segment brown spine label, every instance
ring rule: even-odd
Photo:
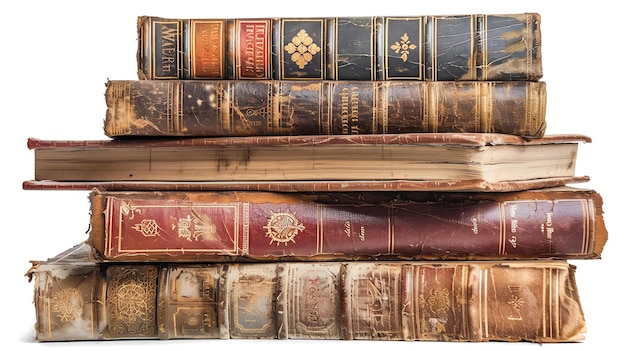
[[[191,65],[192,71],[191,73],[192,79],[221,79],[225,77],[225,61],[226,57],[225,48],[225,30],[223,21],[191,21],[191,43],[190,54],[193,64]]]

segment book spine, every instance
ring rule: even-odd
[[[595,235],[602,235],[597,229],[595,196],[565,193],[548,197],[516,197],[503,194],[478,200],[470,197],[433,196],[395,193],[334,193],[311,195],[254,192],[174,193],[132,193],[95,191],[91,193],[92,213],[89,243],[94,249],[94,259],[102,261],[141,261],[212,262],[240,260],[260,261],[294,259],[315,261],[346,259],[355,260],[386,258],[405,259],[505,259],[550,257],[555,258],[597,258]]]
[[[493,82],[349,81],[220,80],[128,80],[107,82],[105,98],[107,107],[104,125],[105,134],[110,137],[138,136],[255,136],[385,134],[418,133],[501,133],[533,138],[541,137],[545,134],[546,82],[504,81]]]
[[[327,68],[326,79],[333,80],[377,80],[376,34],[376,19],[373,17],[339,17],[332,20],[327,20]]]
[[[507,262],[474,263],[457,261],[434,264],[419,262],[344,262],[237,264],[150,264],[97,266],[42,266],[32,273],[35,283],[35,306],[37,310],[37,341],[79,340],[160,339],[345,339],[376,340],[507,341],[560,342],[580,340],[586,328],[573,277],[575,268],[565,261]]]
[[[361,16],[355,17],[225,19],[173,19],[145,16],[138,17],[138,42],[137,58],[139,79],[221,79],[352,80],[519,80],[538,81],[542,76],[540,16],[534,12],[525,14],[388,17]]]
[[[538,15],[522,14],[524,15],[469,15],[447,16],[428,16],[425,20],[425,54],[426,80],[453,80],[537,80],[542,76],[541,65],[541,48],[540,19]]]

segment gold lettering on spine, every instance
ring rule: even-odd
[[[352,87],[350,88],[343,88],[340,93],[340,110],[341,130],[342,134],[360,134],[358,123],[359,121],[359,104],[360,100],[359,95],[359,87]]]
[[[194,22],[192,33],[194,35],[191,56],[193,59],[192,76],[195,78],[211,78],[218,79],[223,78],[223,63],[225,58],[223,40],[223,24],[220,22]]]
[[[350,116],[351,130],[351,134],[359,134],[358,119],[359,121],[359,92],[358,87],[352,87],[351,92],[351,98],[350,102],[351,110]]]
[[[340,112],[341,120],[341,130],[342,134],[348,134],[349,132],[348,114],[349,114],[348,104],[348,100],[349,92],[348,88],[343,88],[340,94],[341,108]]]
[[[513,204],[510,208],[510,217],[511,215],[510,229],[511,233],[514,234],[517,232],[518,220],[514,217],[516,216],[517,206]],[[517,248],[517,237],[514,235],[512,235],[510,240],[509,241],[511,244],[513,248]]]
[[[238,70],[240,78],[260,79],[265,78],[269,78],[267,66],[268,58],[268,26],[267,22],[252,22],[247,21],[239,23],[239,32],[238,36],[240,41],[239,49],[239,55]]]
[[[161,72],[171,72],[176,70],[177,44],[178,27],[171,27],[167,25],[160,25],[161,33]]]
[[[243,232],[242,249],[244,255],[248,255],[249,253],[250,226],[250,203],[247,202],[242,204],[243,210],[243,224],[242,222]],[[235,229],[239,228],[239,223],[235,222]],[[236,234],[235,238],[239,237]]]
[[[553,212],[549,212],[547,213],[546,214],[546,219],[545,226],[543,223],[541,226],[542,231],[545,230],[546,236],[548,240],[552,240],[553,234],[554,234],[553,219],[552,221],[553,216]]]

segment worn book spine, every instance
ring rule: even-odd
[[[61,259],[34,263],[27,275],[34,280],[37,341],[141,339],[175,339],[190,338],[213,339],[333,339],[357,340],[522,341],[545,343],[578,341],[584,338],[585,322],[575,282],[575,267],[563,260],[513,261],[446,261],[437,263],[419,262],[302,262],[180,264],[169,263],[117,264],[95,264],[77,260],[64,264]],[[62,254],[67,261],[72,252]]]
[[[607,237],[602,215],[602,199],[597,192],[566,187],[558,190],[502,193],[386,192],[286,193],[258,192],[138,192],[92,191],[89,241],[94,261],[146,262],[152,261],[197,262],[297,260],[311,261],[334,260],[425,259],[472,259],[599,258]]]
[[[140,16],[137,23],[138,39],[137,61],[139,79],[221,79],[350,80],[521,80],[538,81],[542,76],[540,15],[534,13],[494,15],[474,14],[466,15],[387,17],[366,16],[356,17],[285,18],[246,18],[181,19]]]
[[[431,133],[499,133],[534,138],[544,136],[546,125],[546,82],[502,81],[425,82],[421,81],[329,81],[244,80],[115,80],[107,82],[105,96],[107,109],[104,124],[105,134],[110,137],[145,136],[153,137],[174,136],[251,136]]]

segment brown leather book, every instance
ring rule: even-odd
[[[525,80],[538,81],[542,76],[540,15],[536,13],[517,14],[492,14],[409,16],[377,16],[317,18],[213,18],[181,19],[140,16],[137,23],[138,37],[137,64],[140,79],[168,80],[175,79],[217,79],[358,80]]]
[[[521,192],[487,193],[443,192],[338,192],[326,193],[224,192],[113,192],[91,191],[90,229],[88,242],[93,249],[91,257],[94,261],[144,262],[151,261],[194,262],[245,261],[287,261],[357,260],[464,259],[468,260],[558,258],[584,259],[599,258],[608,237],[602,214],[602,198],[595,191],[571,187],[560,187]]]
[[[416,133],[499,133],[534,138],[544,136],[546,125],[546,82],[510,81],[464,81],[442,82],[407,81],[345,81],[228,80],[113,80],[107,82],[105,94],[106,110],[104,121],[104,133],[110,137],[181,137],[316,135],[350,135]]]
[[[136,264],[95,264],[85,258],[89,249],[84,243],[46,261],[34,261],[27,274],[34,282],[37,341],[82,340],[214,338],[231,339],[335,339],[358,340],[523,341],[543,343],[578,341],[584,338],[585,322],[575,280],[575,267],[563,260],[504,261],[382,262],[301,262],[185,264],[150,263]]]
[[[95,140],[52,140],[28,139],[28,147],[34,151],[35,174],[34,180],[72,183],[97,182],[125,182],[139,185],[148,182],[161,189],[187,183],[203,182],[208,187],[214,182],[223,187],[236,186],[237,182],[264,183],[278,190],[293,189],[291,182],[301,182],[301,190],[328,187],[340,189],[345,185],[349,188],[352,181],[357,183],[351,190],[361,185],[380,189],[387,182],[424,182],[423,190],[454,190],[464,187],[469,190],[477,190],[484,183],[495,185],[521,182],[520,186],[544,186],[553,180],[564,179],[575,182],[575,166],[579,143],[591,142],[591,138],[581,135],[553,135],[538,139],[526,139],[511,135],[487,134],[422,133],[418,134],[319,136],[246,137]]]

